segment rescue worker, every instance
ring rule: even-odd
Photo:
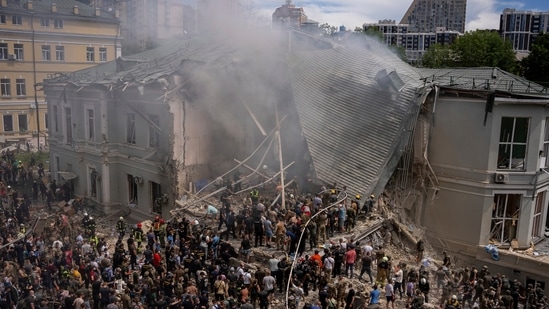
[[[161,219],[159,215],[157,215],[154,220],[152,225],[152,229],[155,236],[155,239],[158,240],[160,232],[161,226]]]
[[[135,229],[133,231],[133,235],[134,239],[137,244],[137,250],[139,253],[141,244],[142,243],[144,234],[142,228],[142,223],[137,223],[137,225]]]
[[[161,248],[165,248],[166,244],[167,226],[165,223],[164,219],[160,219],[160,228],[158,232],[158,237],[160,242]]]
[[[372,209],[374,205],[375,201],[375,196],[376,195],[372,194],[370,196],[365,202],[362,209],[363,209],[363,212],[367,215]]]
[[[259,191],[255,188],[253,189],[252,189],[250,193],[250,197],[252,201],[252,204],[255,205],[259,202]]]
[[[119,219],[116,225],[116,229],[119,235],[120,240],[121,239],[124,237],[126,230],[126,224],[123,217],[119,217]]]
[[[89,239],[89,243],[92,249],[97,251],[97,245],[99,242],[99,240],[95,234],[92,234]],[[96,252],[99,253],[101,252]]]
[[[88,231],[88,235],[93,236],[95,235],[96,225],[94,218],[90,216],[89,218],[87,230]]]
[[[20,225],[18,236],[21,237],[25,236],[26,232],[26,228],[24,224],[22,222]]]

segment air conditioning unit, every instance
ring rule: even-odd
[[[8,56],[8,60],[13,60],[11,61],[17,60],[17,55],[15,54],[9,54]]]
[[[494,174],[494,182],[500,184],[504,184],[508,182],[509,182],[509,174],[507,173],[499,173],[499,172]]]

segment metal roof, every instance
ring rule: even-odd
[[[449,68],[431,69],[423,68],[419,70],[425,81],[429,83],[432,82],[440,86],[444,87],[469,90],[481,90],[506,92],[511,94],[548,95],[548,88],[528,80],[524,78],[510,73],[495,67],[473,67],[469,68]]]
[[[344,185],[353,193],[370,193],[377,184],[383,174],[390,159],[395,156],[399,158],[409,134],[405,129],[406,123],[416,120],[421,93],[422,83],[419,72],[400,59],[385,46],[374,39],[366,38],[361,47],[347,45],[310,51],[299,51],[292,53],[289,66],[296,106],[318,178],[328,182],[336,182],[340,185]],[[392,170],[384,172],[391,174]]]

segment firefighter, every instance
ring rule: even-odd
[[[92,250],[97,250],[97,245],[99,241],[99,240],[95,234],[93,235],[91,235],[89,239],[90,247],[91,245]]]
[[[253,189],[252,189],[250,193],[250,197],[252,201],[252,204],[255,205],[259,202],[259,195],[260,197],[259,191],[255,188]]]
[[[142,228],[142,223],[137,223],[137,225],[133,232],[133,236],[135,241],[137,244],[137,249],[138,253],[140,251],[140,247],[143,240],[143,236],[144,234]]]
[[[123,217],[119,217],[119,219],[116,225],[116,228],[118,232],[119,236],[120,240],[121,239],[124,237],[126,230],[126,224]]]
[[[26,234],[26,228],[24,224],[22,223],[21,222],[19,229],[19,235],[17,236],[22,237]]]
[[[96,225],[94,218],[90,216],[89,218],[87,230],[88,231],[88,235],[93,236],[95,235]]]

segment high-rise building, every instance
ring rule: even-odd
[[[435,32],[437,28],[443,27],[447,30],[463,33],[465,32],[466,11],[466,4],[467,0],[414,0],[403,17],[400,23],[403,24],[408,24],[410,28],[410,32],[426,33],[431,32]]]
[[[296,28],[298,29],[309,20],[305,13],[303,7],[297,7],[290,1],[292,0],[287,0],[286,3],[276,9],[272,16],[272,23],[273,27],[283,27]]]
[[[408,62],[412,64],[420,64],[425,53],[433,44],[451,44],[460,34],[459,32],[451,30],[447,30],[443,27],[440,27],[431,32],[412,32],[409,24],[396,24],[396,21],[392,20],[381,20],[375,24],[364,24],[363,28],[366,32],[370,29],[374,29],[382,33],[382,39],[385,44],[392,46],[402,47],[405,50]]]
[[[50,123],[46,110],[46,102],[41,85],[43,79],[56,75],[80,70],[116,59],[120,51],[119,22],[116,11],[105,11],[98,7],[94,8],[76,0],[53,1],[49,0],[32,1],[28,0],[0,0],[0,29],[2,36],[0,43],[0,122],[0,143],[13,141],[30,140],[35,144],[39,141],[45,143],[45,134]],[[60,109],[55,112],[66,121],[71,122],[71,110]],[[60,98],[48,98],[48,100],[60,100]]]
[[[549,31],[549,12],[518,11],[514,9],[505,9],[500,16],[500,26],[499,30],[500,34],[505,41],[511,42],[514,50],[519,53],[529,53],[533,41],[541,32],[545,33]]]
[[[195,9],[185,4],[184,0],[128,0],[126,1],[118,1],[118,6],[121,12],[121,33],[124,38],[124,47],[128,49],[123,54],[133,53],[154,47],[160,40],[195,32],[196,26]]]

